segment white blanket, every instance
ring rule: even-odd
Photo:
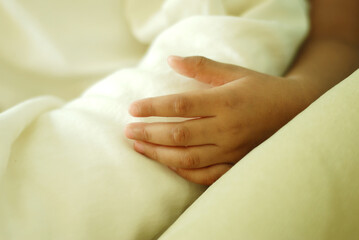
[[[31,99],[0,113],[0,239],[126,239],[152,239],[160,235],[206,188],[185,181],[166,168],[134,152],[129,141],[122,135],[125,124],[133,120],[127,113],[128,105],[136,99],[208,87],[191,80],[181,77],[170,70],[166,63],[167,55],[202,55],[218,61],[237,64],[266,73],[280,75],[286,70],[308,29],[307,6],[305,0],[258,0],[254,1],[216,0],[160,0],[52,1],[31,0],[21,4],[14,0],[0,0],[0,29],[8,34],[0,38],[0,107],[5,109],[30,97],[42,94],[54,95]],[[98,82],[79,97],[67,103],[66,99],[72,99],[90,84],[117,68],[123,69]],[[136,62],[144,55],[141,61],[135,68]]]

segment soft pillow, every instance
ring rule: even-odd
[[[165,240],[183,240],[192,239],[205,240],[217,239],[288,240],[322,240],[355,239],[359,236],[359,130],[359,113],[358,109],[359,95],[359,70],[328,92],[277,133],[245,157],[222,178],[208,189],[178,220],[160,239]]]

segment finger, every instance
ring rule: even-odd
[[[226,162],[228,156],[227,154],[223,154],[220,148],[214,145],[206,145],[191,147],[170,147],[158,145],[137,141],[134,144],[134,149],[138,152],[144,155],[153,160],[165,165],[175,168],[182,168],[189,169],[200,168],[220,163]]]
[[[214,127],[216,124],[215,118],[202,118],[175,123],[132,123],[127,126],[125,132],[126,136],[130,139],[137,140],[160,145],[171,146],[189,146],[202,145],[215,144],[219,139],[219,135],[218,128]]]
[[[170,117],[205,117],[214,116],[216,111],[215,105],[216,107],[218,105],[218,101],[212,90],[210,89],[206,90],[198,91],[180,94],[176,94],[152,98],[143,99],[132,103],[129,110],[130,114],[136,117],[147,117],[151,116]]]
[[[239,79],[252,73],[252,71],[248,69],[239,66],[217,62],[204,57],[198,56],[188,57],[184,58],[176,56],[169,56],[168,61],[169,65],[177,72],[183,75],[214,86],[219,86],[237,79]]]
[[[205,185],[209,186],[215,182],[229,170],[234,166],[230,164],[217,164],[219,165],[215,165],[204,168],[196,169],[171,169],[174,171],[179,175],[184,178],[190,181],[198,184]]]

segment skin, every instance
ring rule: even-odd
[[[183,75],[211,85],[209,89],[140,100],[133,103],[128,111],[135,117],[159,116],[164,117],[184,117],[189,119],[179,123],[133,123],[128,125],[125,131],[127,138],[135,140],[134,149],[138,152],[169,167],[179,175],[190,181],[200,184],[209,185],[213,183],[249,152],[269,137],[328,90],[356,70],[359,64],[359,0],[313,0],[312,5],[312,30],[308,39],[304,45],[290,71],[283,77],[270,76],[237,66],[216,62],[199,56],[182,58],[174,56],[168,58],[168,62],[173,70]]]

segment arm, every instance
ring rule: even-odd
[[[299,81],[303,86],[307,100],[307,105],[311,103],[329,89],[341,81],[359,67],[359,23],[358,19],[359,11],[359,1],[353,0],[312,0],[312,30],[297,59],[285,77]]]
[[[356,21],[358,2],[354,0],[341,1],[337,0],[326,1],[318,0],[313,3],[313,27],[309,38],[292,68],[285,77],[276,77],[252,71],[238,66],[219,63],[200,57],[178,58],[169,58],[169,64],[174,70],[183,75],[211,85],[212,89],[141,100],[136,102],[129,108],[132,115],[138,117],[158,116],[169,117],[186,117],[190,119],[180,123],[140,123],[130,124],[126,130],[127,137],[135,140],[134,149],[152,159],[168,166],[184,178],[197,183],[209,185],[215,181],[250,151],[274,133],[320,96],[351,73],[359,65],[358,39],[358,22]],[[329,16],[334,14],[336,18],[331,21]]]

